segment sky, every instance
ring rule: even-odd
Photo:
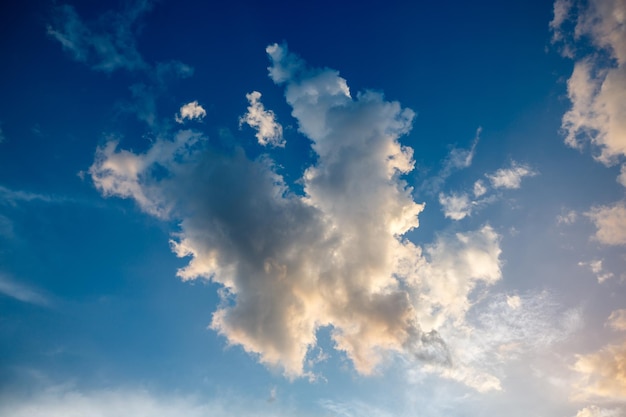
[[[236,416],[409,417],[477,416],[626,417],[626,0],[487,1],[255,2],[35,0],[3,3],[0,12],[0,415],[15,417],[217,417]]]

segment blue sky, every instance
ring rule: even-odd
[[[626,3],[622,0],[449,3],[401,2],[341,3],[148,1],[42,1],[2,5],[0,47],[0,416],[326,416],[521,416],[626,417]]]

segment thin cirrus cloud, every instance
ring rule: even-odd
[[[285,141],[283,137],[283,128],[281,124],[277,122],[275,113],[271,110],[266,110],[264,106],[260,101],[261,93],[254,91],[246,95],[249,105],[245,114],[241,116],[239,121],[240,127],[245,123],[257,131],[255,135],[259,144],[263,146],[281,147],[285,147]]]
[[[510,168],[501,168],[492,173],[485,174],[490,183],[491,187],[480,180],[475,181],[473,187],[472,192],[474,195],[474,199],[471,198],[470,193],[466,192],[457,193],[453,192],[447,194],[443,192],[439,193],[439,202],[442,207],[445,217],[456,221],[461,220],[472,215],[474,211],[484,206],[492,203],[498,200],[498,195],[493,195],[487,196],[487,192],[497,189],[519,189],[523,178],[537,175],[537,172],[527,165],[518,163],[513,161]],[[467,161],[471,162],[471,158],[468,156]],[[467,155],[472,155],[473,151]],[[453,152],[459,152],[454,149]]]
[[[4,274],[0,273],[0,293],[19,301],[30,304],[46,307],[51,305],[51,300],[39,291],[18,282],[10,278]]]
[[[626,309],[620,309],[612,312],[609,317],[605,325],[611,328],[616,331],[626,331]]]
[[[451,366],[454,355],[437,332],[440,325],[450,320],[462,321],[470,305],[470,290],[478,283],[492,284],[501,278],[499,236],[489,225],[475,231],[440,237],[423,257],[421,249],[401,236],[418,225],[418,216],[424,206],[412,200],[411,189],[400,176],[413,170],[412,149],[400,144],[398,138],[410,131],[413,112],[383,98],[380,93],[365,91],[353,99],[346,82],[335,70],[310,68],[283,45],[272,45],[266,48],[272,64],[269,69],[273,82],[285,86],[285,97],[302,133],[310,139],[318,161],[306,169],[303,176],[304,196],[293,194],[267,156],[251,161],[237,148],[230,154],[215,153],[201,134],[182,130],[171,140],[159,139],[142,155],[119,149],[115,139],[97,150],[90,174],[102,195],[133,198],[144,211],[158,217],[180,219],[180,229],[171,240],[173,253],[190,261],[177,272],[181,280],[209,279],[224,286],[224,303],[214,312],[211,327],[225,337],[229,343],[257,355],[262,363],[282,370],[289,378],[314,375],[307,357],[316,345],[316,331],[329,325],[336,349],[345,353],[359,373],[370,374],[393,353],[417,360]],[[155,177],[150,174],[155,163],[169,171],[171,175]],[[433,308],[439,311],[438,320],[431,320]]]
[[[109,73],[119,69],[133,71],[146,69],[147,65],[136,48],[136,43],[133,31],[138,19],[152,8],[151,2],[147,0],[130,3],[124,12],[118,13],[109,12],[101,16],[98,21],[88,25],[80,18],[73,7],[69,5],[61,5],[55,8],[54,23],[48,26],[47,31],[49,35],[61,43],[64,49],[69,52],[76,61],[82,62],[97,70]]]

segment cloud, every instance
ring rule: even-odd
[[[241,398],[213,399],[206,401],[191,395],[153,393],[145,389],[127,388],[116,388],[92,390],[81,390],[66,386],[54,386],[27,395],[21,394],[3,395],[0,399],[0,415],[15,417],[60,417],[64,416],[99,417],[138,416],[163,417],[225,417],[235,415],[243,415],[255,417],[293,415],[284,410],[278,409],[275,404],[270,405],[264,402]]]
[[[474,196],[478,198],[479,197],[483,196],[488,190],[487,188],[481,180],[477,180],[474,184],[473,191]]]
[[[11,205],[15,205],[21,201],[27,202],[38,201],[50,203],[57,203],[61,202],[72,201],[66,198],[36,193],[20,190],[12,190],[0,185],[0,202],[7,203]]]
[[[557,215],[557,224],[567,224],[567,225],[575,223],[578,217],[578,213],[573,210],[569,210],[571,211],[564,212],[563,211],[561,215]]]
[[[15,281],[0,273],[0,293],[25,303],[46,307],[51,305],[50,299],[38,291]]]
[[[61,5],[55,8],[52,24],[48,25],[48,34],[61,43],[64,49],[69,52],[76,61],[82,62],[97,70],[109,73],[119,69],[125,69],[131,71],[146,69],[147,65],[137,50],[134,37],[134,27],[141,16],[152,9],[152,3],[147,0],[140,0],[133,2],[129,2],[125,10],[119,13],[107,13],[101,16],[98,21],[86,24],[78,15],[73,7],[69,5]]]
[[[439,197],[439,202],[443,208],[445,217],[450,218],[453,220],[460,220],[470,215],[471,215],[474,201],[470,201],[468,194],[454,194],[446,195],[440,192]]]
[[[595,260],[588,262],[579,262],[578,265],[587,267],[595,274],[597,279],[600,284],[604,282],[609,279],[614,277],[614,274],[610,272],[606,272],[603,267],[603,260]]]
[[[556,343],[565,339],[579,329],[582,322],[581,313],[578,309],[563,309],[550,292],[543,292],[531,292],[520,295],[497,294],[487,297],[473,305],[466,301],[464,309],[469,311],[468,317],[461,320],[449,321],[439,326],[439,332],[447,342],[454,366],[445,368],[429,364],[424,368],[427,372],[437,373],[447,378],[461,382],[481,392],[485,392],[502,389],[501,380],[504,375],[502,364],[521,358],[525,354],[540,354]]]
[[[448,177],[449,177],[455,172],[470,167],[476,152],[477,146],[480,140],[480,135],[482,131],[482,127],[478,127],[476,131],[474,139],[470,148],[468,149],[453,147],[442,162],[442,166],[439,172],[432,178],[426,181],[421,185],[421,189],[434,193],[438,192],[443,186]]]
[[[573,367],[575,371],[580,374],[580,378],[576,384],[576,398],[602,398],[612,400],[624,400],[626,397],[626,340],[620,344],[610,344],[605,346],[598,351],[587,354],[577,355],[577,359]]]
[[[620,309],[612,312],[609,317],[605,325],[611,328],[616,331],[626,331],[626,309]]]
[[[562,124],[566,144],[580,150],[588,142],[598,153],[593,157],[607,166],[615,164],[626,155],[626,91],[626,26],[624,22],[626,7],[623,0],[594,0],[587,3],[576,4],[577,15],[571,31],[566,24],[575,19],[571,2],[559,0],[555,4],[555,17],[550,26],[554,33],[553,39],[564,44],[569,56],[573,58],[579,55],[572,45],[578,43],[586,47],[585,40],[590,44],[592,52],[577,58],[572,75],[568,81],[568,96],[573,106],[563,115]],[[582,47],[579,51],[589,51],[589,48]]]
[[[183,124],[185,119],[190,120],[199,120],[203,119],[206,115],[206,110],[196,101],[194,101],[181,106],[179,113],[175,116],[176,122]]]
[[[603,408],[593,405],[592,406],[586,407],[578,411],[575,417],[624,417],[626,414],[625,410]]]
[[[494,188],[500,188],[515,189],[520,188],[522,179],[525,177],[534,176],[538,174],[527,165],[512,162],[511,168],[505,169],[498,169],[494,174],[486,174],[486,177],[490,180],[491,184]]]
[[[401,283],[409,280],[402,265],[420,263],[419,250],[401,236],[418,225],[417,216],[424,206],[413,201],[410,188],[400,176],[413,168],[412,150],[399,144],[398,138],[410,130],[413,113],[394,102],[385,101],[381,94],[367,91],[351,97],[345,80],[335,71],[296,67],[304,62],[277,45],[267,48],[273,61],[269,73],[285,84],[287,102],[291,105],[301,132],[310,138],[319,161],[306,169],[303,179],[304,195],[293,195],[267,156],[252,162],[237,148],[231,154],[215,153],[198,133],[180,131],[173,140],[159,139],[142,155],[118,149],[115,139],[98,149],[90,173],[97,188],[106,196],[133,198],[145,212],[159,217],[180,219],[180,230],[171,241],[173,251],[180,257],[189,257],[189,264],[177,273],[184,280],[203,278],[222,284],[223,303],[213,315],[211,327],[227,338],[229,344],[242,346],[246,351],[257,354],[261,363],[281,369],[289,377],[310,375],[305,359],[316,344],[316,330],[331,325],[335,348],[345,352],[360,373],[372,373],[389,353],[407,353],[426,360],[445,360],[445,346],[435,332],[421,332],[409,291]],[[167,175],[152,175],[156,168],[167,170]]]
[[[245,95],[250,104],[245,114],[239,120],[240,127],[245,123],[257,130],[256,137],[260,145],[265,146],[269,145],[275,147],[284,147],[285,143],[283,136],[283,130],[282,125],[277,122],[275,114],[272,110],[266,110],[260,101],[261,93],[255,91]]]
[[[626,245],[626,206],[623,201],[612,205],[592,207],[585,215],[591,219],[597,229],[594,238],[599,242],[606,245]]]

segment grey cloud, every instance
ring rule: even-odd
[[[189,262],[177,272],[181,280],[206,279],[221,284],[222,302],[212,316],[211,327],[224,336],[230,345],[238,345],[267,365],[282,370],[286,376],[316,378],[313,369],[317,330],[328,326],[336,349],[344,352],[361,374],[370,374],[395,355],[436,364],[441,369],[455,366],[447,344],[438,332],[443,322],[462,323],[470,304],[470,292],[479,282],[489,285],[501,278],[499,236],[489,225],[475,231],[440,238],[436,244],[426,247],[426,256],[402,235],[418,226],[418,216],[424,206],[412,200],[412,189],[401,176],[413,170],[412,149],[399,144],[399,138],[410,130],[414,112],[386,99],[379,93],[364,91],[353,98],[346,82],[335,70],[307,68],[301,59],[287,51],[284,46],[273,45],[267,48],[272,63],[269,76],[285,86],[285,97],[302,133],[310,139],[318,161],[306,169],[302,179],[303,195],[293,193],[267,155],[251,161],[240,148],[228,153],[213,151],[204,137],[194,131],[181,131],[170,140],[163,135],[142,155],[119,149],[115,140],[98,149],[90,173],[102,195],[135,199],[141,209],[157,217],[179,220],[180,227],[171,240],[172,251]],[[157,166],[167,174],[152,175]]]

